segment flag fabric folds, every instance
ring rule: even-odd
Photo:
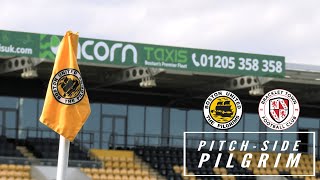
[[[53,130],[67,139],[73,141],[87,119],[91,111],[89,101],[80,72],[77,61],[78,34],[68,31],[65,35],[60,43],[56,56],[52,73],[48,86],[45,99],[42,113],[40,119],[41,122]]]

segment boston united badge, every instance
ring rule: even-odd
[[[213,92],[205,101],[203,109],[204,116],[207,122],[213,127],[219,129],[229,129],[233,127],[240,121],[242,114],[242,105],[240,99],[233,93],[229,91],[223,90],[218,90],[220,91]]]
[[[77,69],[68,68],[60,71],[53,77],[51,84],[51,88],[53,95],[57,101],[63,104],[70,105],[75,104],[82,100],[85,94],[85,90],[83,81],[80,73]]]

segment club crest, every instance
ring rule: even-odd
[[[219,129],[229,129],[233,127],[240,121],[242,114],[242,105],[240,100],[236,95],[229,91],[224,90],[220,90],[213,93],[207,98],[204,104],[203,110],[204,116],[207,122],[213,127]]]
[[[51,84],[51,88],[53,95],[57,101],[63,104],[70,105],[75,104],[81,101],[85,94],[85,90],[82,78],[80,72],[75,69],[67,68],[69,69],[64,69],[58,72],[53,78]]]
[[[259,104],[259,115],[262,122],[268,127],[275,130],[283,130],[288,128],[292,126],[298,119],[300,109],[298,101],[294,95],[288,91],[281,89],[276,89],[271,91],[270,91],[263,96]]]
[[[284,121],[288,116],[289,112],[289,100],[284,98],[276,98],[274,99],[270,99],[269,106],[269,112],[271,117],[275,122],[280,123]]]

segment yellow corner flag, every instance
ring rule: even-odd
[[[73,141],[87,119],[91,111],[89,101],[80,72],[77,61],[78,33],[74,33],[69,30],[65,35],[60,44],[56,57],[52,73],[47,90],[42,113],[40,119],[41,122],[53,130],[67,139]]]

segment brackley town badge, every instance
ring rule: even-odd
[[[294,95],[288,91],[281,89],[276,89],[271,91],[270,91],[263,96],[260,102],[258,112],[259,110],[259,115],[262,122],[268,127],[275,130],[283,130],[288,128],[292,126],[298,119],[300,109],[298,101]]]
[[[289,112],[289,100],[284,98],[276,98],[274,99],[270,99],[269,102],[269,112],[271,116],[272,119],[278,123],[280,123],[284,121],[288,116]]]

